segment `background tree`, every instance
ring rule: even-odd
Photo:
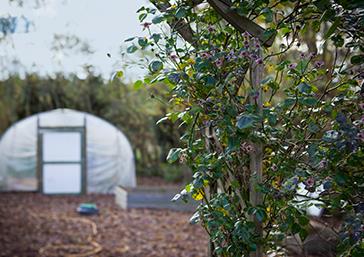
[[[177,144],[181,129],[171,122],[164,123],[158,127],[153,126],[163,114],[168,111],[164,90],[147,89],[143,87],[137,87],[138,83],[134,85],[123,84],[117,76],[114,80],[105,82],[103,78],[89,73],[85,79],[80,79],[75,75],[66,76],[61,74],[51,77],[42,77],[36,74],[28,74],[23,78],[17,75],[13,75],[7,79],[0,82],[0,135],[14,123],[33,114],[58,108],[69,108],[94,114],[107,120],[124,132],[132,144],[136,159],[138,176],[159,176],[164,178],[168,181],[179,182],[189,170],[178,165],[171,167],[164,165],[169,148]]]

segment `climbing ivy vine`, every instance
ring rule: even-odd
[[[262,256],[268,254],[283,254],[291,251],[287,245],[289,237],[305,243],[313,229],[307,211],[316,206],[322,218],[334,217],[341,221],[339,226],[331,225],[331,233],[337,241],[335,249],[325,249],[344,256],[363,256],[364,168],[364,116],[363,55],[364,8],[362,1],[319,0],[315,1],[301,0],[282,1],[262,0],[254,1],[214,0],[166,1],[150,0],[154,7],[141,7],[138,13],[142,29],[148,32],[148,37],[130,38],[127,51],[130,55],[140,49],[153,51],[155,57],[147,62],[150,73],[144,80],[135,83],[151,86],[163,83],[169,86],[171,93],[170,103],[172,110],[161,121],[168,119],[185,127],[185,133],[181,140],[185,147],[171,149],[167,161],[187,163],[193,170],[193,179],[173,200],[186,199],[190,196],[201,203],[191,219],[192,223],[200,222],[211,238],[211,256]],[[302,243],[294,252],[311,251]]]

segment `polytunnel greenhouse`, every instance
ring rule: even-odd
[[[106,121],[93,115],[78,111],[67,109],[57,109],[28,117],[16,123],[7,130],[0,141],[0,191],[36,191],[48,194],[111,193],[118,185],[131,188],[136,186],[135,167],[133,152],[129,142],[121,131]]]

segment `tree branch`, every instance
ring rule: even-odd
[[[265,29],[260,26],[249,19],[243,16],[239,15],[236,11],[231,9],[232,5],[229,0],[207,0],[210,5],[228,22],[235,28],[239,31],[242,32],[248,31],[252,35],[260,40],[265,46],[270,47],[273,43],[275,36],[274,35],[267,39],[264,36]]]
[[[194,39],[194,32],[190,26],[185,20],[181,19],[176,19],[176,18],[169,22],[168,23],[172,30],[176,30],[184,40],[188,42],[192,45],[196,45],[196,41]],[[162,13],[166,13],[171,6],[171,5],[168,0],[163,1],[157,0],[150,0],[151,3]],[[201,0],[192,0],[192,4],[196,5],[202,2]]]

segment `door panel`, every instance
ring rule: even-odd
[[[81,181],[82,177],[81,172],[81,164],[43,164],[43,192],[47,194],[53,194],[74,193],[76,194],[81,193]]]
[[[83,184],[84,163],[82,158],[84,149],[82,149],[83,141],[83,130],[74,131],[74,130],[57,128],[59,129],[42,129],[40,134],[41,138],[40,144],[41,150],[41,165],[40,165],[42,177],[42,192],[46,194],[78,194],[84,192]]]
[[[55,162],[59,161],[64,162],[77,162],[81,161],[81,134],[78,132],[49,132],[43,134],[43,162]]]

